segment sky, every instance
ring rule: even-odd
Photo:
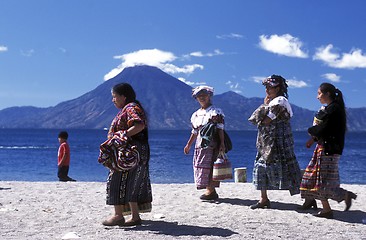
[[[74,99],[94,89],[129,66],[146,64],[157,67],[191,86],[206,85],[214,87],[216,94],[233,91],[246,97],[264,97],[265,90],[261,83],[264,78],[274,74],[280,75],[287,79],[289,87],[289,101],[298,106],[316,111],[321,105],[316,98],[318,86],[323,82],[330,82],[343,92],[346,106],[353,108],[366,107],[365,95],[366,83],[366,13],[366,1],[360,0],[297,0],[183,0],[130,0],[0,0],[0,109],[17,106],[50,107],[62,102]]]

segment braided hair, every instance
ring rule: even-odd
[[[272,75],[263,80],[262,84],[265,86],[275,87],[279,87],[280,88],[279,93],[278,91],[279,96],[283,96],[287,98],[288,98],[288,87],[286,79],[279,75]]]

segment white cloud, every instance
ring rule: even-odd
[[[59,47],[59,49],[62,53],[66,53],[66,49],[61,47]]]
[[[178,79],[183,82],[187,84],[188,85],[192,86],[197,85],[207,85],[207,83],[205,82],[194,82],[186,80],[185,78],[179,77]]]
[[[182,67],[178,67],[172,64],[167,64],[169,63],[162,65],[159,67],[160,66],[156,66],[160,68],[164,71],[168,73],[173,73],[171,74],[180,73],[189,74],[193,73],[196,69],[201,69],[201,71],[204,67],[203,66],[199,64],[185,65]]]
[[[301,48],[303,44],[298,38],[294,37],[289,34],[285,34],[281,36],[275,34],[270,36],[262,35],[258,38],[260,38],[259,46],[263,49],[267,51],[275,53],[280,55],[284,55],[290,57],[307,58],[308,54],[304,52]]]
[[[203,53],[200,51],[190,53],[189,55],[195,57],[211,57],[220,55],[224,55],[225,54],[218,49],[215,49],[213,53]]]
[[[333,82],[340,82],[340,79],[341,77],[333,73],[325,73],[327,74],[323,74],[322,77]]]
[[[327,65],[331,67],[338,68],[350,69],[359,68],[366,68],[366,55],[363,54],[361,49],[353,49],[348,53],[342,53],[342,57],[339,53],[337,53],[332,44],[328,44],[328,45],[324,47],[324,46],[317,48],[317,50],[314,56],[313,57],[314,60],[318,60],[322,61]]]
[[[157,49],[145,49],[129,53],[118,56],[114,56],[115,59],[121,59],[123,63],[113,69],[108,73],[104,77],[104,81],[114,77],[124,70],[124,68],[139,65],[145,65],[154,66],[159,68],[168,73],[180,73],[189,74],[193,73],[197,69],[203,69],[203,66],[198,64],[188,65],[184,65],[183,67],[179,67],[171,63],[178,58],[172,53],[164,51]]]
[[[184,83],[188,85],[193,85],[196,83],[186,80],[185,78],[179,77],[177,79]]]
[[[290,88],[303,88],[308,86],[308,84],[304,81],[300,80],[296,80],[291,79],[287,80],[287,83]]]
[[[254,76],[250,78],[256,83],[262,83],[263,79],[267,78],[266,77],[258,76]]]
[[[286,79],[287,83],[290,88],[300,88],[307,87],[308,85],[305,81],[292,79]],[[258,76],[254,76],[250,78],[253,80],[251,81],[262,84],[262,82],[266,77]]]
[[[216,38],[221,39],[242,39],[243,37],[243,35],[235,33],[231,33],[229,34],[217,35]]]
[[[9,49],[5,46],[0,45],[0,52],[4,52],[8,50]]]
[[[196,51],[198,52],[193,52],[189,54],[191,56],[198,57],[202,57],[205,55],[200,51]]]
[[[229,86],[231,91],[238,93],[242,93],[241,89],[240,91],[240,87],[239,83],[235,83],[229,80],[230,81],[225,82],[227,83],[225,84]]]
[[[25,51],[21,50],[21,54],[26,57],[30,57],[35,53],[34,49],[32,49]]]

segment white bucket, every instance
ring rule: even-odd
[[[240,167],[242,168],[235,168],[234,171],[234,175],[235,183],[246,182],[247,182],[247,178],[246,169],[248,168],[244,167]]]

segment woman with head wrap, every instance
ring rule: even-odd
[[[261,190],[261,199],[255,204],[251,206],[252,209],[270,207],[270,201],[267,194],[267,190],[289,190],[291,195],[298,194],[301,177],[300,169],[294,153],[294,144],[290,122],[293,113],[290,105],[288,101],[288,97],[286,80],[281,76],[277,75],[273,75],[265,79],[262,82],[266,89],[266,96],[262,105],[257,108],[249,119],[249,121],[256,125],[258,129],[257,142],[256,141],[257,152],[253,172],[253,182],[257,190]]]
[[[112,89],[112,100],[114,104],[120,110],[112,122],[108,134],[108,139],[112,139],[122,135],[123,137],[128,139],[131,144],[136,147],[139,154],[139,160],[134,167],[128,170],[118,171],[110,171],[107,181],[107,197],[106,204],[114,206],[114,212],[112,216],[101,223],[106,226],[129,226],[140,225],[142,221],[139,213],[151,211],[152,194],[150,181],[149,170],[150,149],[148,139],[147,117],[141,104],[136,98],[136,93],[130,84],[126,83],[121,83],[116,85]],[[131,214],[131,218],[125,222],[124,215]]]
[[[206,189],[206,192],[199,198],[202,200],[214,200],[218,198],[218,194],[214,188],[219,187],[220,182],[212,180],[213,163],[217,158],[219,151],[224,152],[225,150],[223,128],[224,130],[224,114],[221,109],[212,105],[211,98],[213,96],[214,88],[207,86],[200,86],[192,89],[192,96],[197,100],[200,105],[200,108],[192,114],[191,119],[192,129],[191,134],[185,147],[184,148],[184,153],[188,154],[193,143],[196,140],[193,159],[194,178],[197,189]],[[202,137],[202,130],[206,125],[214,122],[217,130],[216,133],[219,136],[214,136],[209,141],[205,141]]]

